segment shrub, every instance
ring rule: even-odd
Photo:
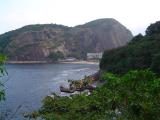
[[[6,57],[2,55],[0,55],[0,78],[6,74],[5,68],[4,68],[4,62],[6,60]],[[4,91],[4,85],[3,85],[2,81],[0,81],[0,101],[4,100],[5,99],[5,91]],[[1,80],[1,79],[0,79]]]
[[[49,55],[49,59],[50,57],[52,61],[58,61],[60,59],[64,58],[64,56],[62,52],[58,51],[57,52],[53,52]]]

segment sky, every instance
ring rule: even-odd
[[[51,23],[62,24],[68,26],[73,26],[83,24],[90,21],[97,19],[104,18],[113,18],[120,22],[122,24],[126,26],[133,34],[134,35],[136,35],[140,33],[144,34],[146,29],[150,24],[160,20],[160,9],[159,4],[160,6],[160,0],[0,0],[0,34],[4,33],[8,31],[16,29],[26,25],[33,24],[46,24]]]

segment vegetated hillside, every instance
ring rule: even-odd
[[[61,25],[52,24],[34,25],[25,26],[25,27],[12,31],[8,32],[4,34],[0,35],[0,53],[6,53],[9,58],[9,60],[17,60],[24,61],[22,60],[31,61],[38,61],[49,60],[49,56],[53,56],[51,57],[54,58],[54,56],[57,52],[63,54],[64,57],[74,57],[80,59],[85,59],[86,57],[86,53],[91,52],[103,52],[104,50],[111,49],[126,45],[131,39],[132,35],[130,31],[117,21],[113,19],[100,19],[85,24],[74,27],[69,27]]]
[[[160,22],[156,22],[155,24],[152,24],[147,28],[145,37],[140,34],[134,37],[131,42],[127,45],[123,47],[109,51],[105,51],[103,55],[103,57],[100,64],[100,69],[119,74],[128,72],[129,70],[138,69],[147,69],[149,68],[155,72],[160,73]]]

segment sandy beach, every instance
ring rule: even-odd
[[[6,63],[13,64],[35,64],[38,63],[36,64],[41,63],[49,63],[46,61],[6,61]]]
[[[65,63],[78,64],[99,64],[99,62],[91,61],[68,61],[64,62],[59,62],[61,63]]]

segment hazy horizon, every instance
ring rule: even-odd
[[[135,35],[139,33],[140,33],[144,34],[145,30],[150,24],[160,20],[160,15],[156,12],[160,11],[159,3],[160,3],[158,0],[146,0],[148,1],[143,0],[139,1],[137,0],[131,1],[123,0],[119,1],[113,0],[77,0],[78,1],[72,0],[65,1],[63,0],[33,0],[35,1],[29,0],[25,1],[19,0],[6,0],[4,1],[0,0],[0,13],[2,17],[0,20],[1,25],[0,28],[0,34],[19,28],[20,28],[26,25],[35,24],[49,24],[51,23],[56,24],[54,23],[59,24],[71,27],[89,22],[97,19],[106,18],[114,18],[126,27]]]

